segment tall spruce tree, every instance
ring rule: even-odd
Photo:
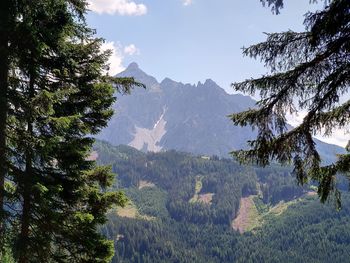
[[[270,69],[271,73],[263,77],[232,84],[235,90],[251,94],[259,94],[261,98],[256,109],[252,109],[236,114],[232,114],[231,118],[236,125],[250,125],[257,129],[258,133],[257,138],[249,142],[250,150],[233,152],[242,161],[252,161],[264,166],[269,164],[271,160],[278,161],[284,164],[293,162],[294,172],[300,184],[304,184],[311,180],[318,182],[318,191],[321,201],[326,201],[331,192],[337,196],[336,200],[340,201],[340,194],[336,188],[336,175],[341,172],[349,176],[350,166],[350,154],[338,155],[338,159],[335,163],[324,166],[316,149],[313,136],[317,134],[331,135],[334,129],[344,129],[348,128],[350,117],[350,102],[347,96],[350,83],[350,0],[333,0],[324,2],[327,4],[323,10],[307,14],[304,23],[306,32],[297,32],[291,31],[267,34],[267,40],[263,42],[244,49],[244,55],[255,58],[260,57],[262,62]],[[307,112],[301,124],[291,129],[287,128],[286,113],[297,113],[299,109]],[[283,5],[283,0],[260,0],[272,7],[277,14]],[[346,148],[350,151],[350,142]]]
[[[93,141],[90,136],[99,132],[107,123],[113,112],[111,108],[115,91],[127,92],[134,86],[141,86],[130,78],[116,79],[105,74],[109,52],[102,52],[100,48],[103,40],[94,37],[94,31],[87,26],[84,17],[87,5],[84,0],[45,0],[29,1],[3,1],[6,12],[9,27],[0,29],[8,34],[3,46],[0,42],[0,56],[7,59],[0,66],[1,111],[3,129],[0,144],[0,183],[0,205],[3,201],[1,217],[2,237],[10,235],[16,262],[109,262],[113,253],[113,245],[97,232],[97,227],[105,222],[105,213],[113,204],[124,205],[125,197],[121,192],[108,192],[114,176],[107,167],[96,167],[95,162],[87,160]],[[4,211],[8,211],[6,219]],[[1,249],[6,246],[2,242]]]
[[[14,30],[14,24],[13,22],[15,18],[14,13],[14,1],[8,0],[0,1],[0,260],[4,252],[5,240],[5,227],[6,213],[4,208],[5,198],[5,180],[8,168],[7,167],[7,148],[6,144],[7,132],[7,120],[8,104],[7,100],[8,94],[8,79],[10,59],[10,51],[8,47],[11,32]]]

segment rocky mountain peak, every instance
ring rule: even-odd
[[[159,84],[157,80],[154,77],[147,74],[142,70],[140,68],[138,64],[134,62],[133,62],[129,64],[129,65],[125,70],[117,75],[117,77],[132,77],[136,80],[144,84],[145,85],[147,90],[152,91],[158,91],[159,89]]]
[[[133,63],[130,63],[126,69],[126,71],[135,70],[139,69],[139,65],[135,62],[131,62]]]
[[[124,72],[120,73],[117,77],[133,77],[138,81],[146,85],[146,89],[136,89],[128,96],[121,96],[115,106],[117,114],[113,116],[109,124],[98,137],[115,145],[124,144],[130,145],[142,150],[154,151],[174,149],[197,154],[214,155],[228,157],[230,151],[247,147],[246,141],[254,139],[257,133],[249,127],[236,127],[227,116],[235,112],[243,111],[256,106],[256,101],[249,97],[237,94],[229,94],[210,78],[203,83],[199,82],[198,85],[185,84],[166,78],[159,84],[155,78],[147,74],[135,63],[131,63]],[[343,149],[317,141],[317,145],[324,160],[334,160],[337,153],[342,153]]]

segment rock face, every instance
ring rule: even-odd
[[[138,88],[132,91],[132,95],[119,96],[115,108],[116,113],[107,126],[97,137],[116,145],[123,144],[132,146],[140,150],[157,152],[162,150],[173,149],[198,154],[215,155],[227,157],[231,150],[245,148],[247,140],[254,138],[255,134],[249,127],[235,127],[226,115],[242,111],[255,106],[255,101],[248,96],[228,94],[213,81],[209,79],[202,83],[200,82],[196,85],[185,84],[166,78],[160,83],[153,77],[148,75],[140,69],[136,63],[132,63],[126,70],[117,76],[122,77],[133,77],[140,82],[146,85],[146,89]],[[343,150],[342,148],[325,144],[320,142],[319,145],[326,157],[332,159],[335,153]]]
[[[157,152],[158,152],[163,149],[160,145],[161,140],[166,133],[165,127],[166,123],[166,121],[164,120],[165,108],[164,111],[160,117],[160,118],[154,125],[152,129],[142,128],[135,126],[135,131],[134,138],[128,145],[140,150],[140,149],[144,149],[148,151]]]

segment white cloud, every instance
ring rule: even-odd
[[[183,5],[186,6],[188,6],[192,4],[193,2],[193,0],[181,0],[183,1]]]
[[[334,129],[331,136],[326,136],[318,135],[314,136],[318,139],[327,143],[334,144],[343,147],[345,147],[350,139],[349,133],[350,125],[349,127],[345,127],[345,129]],[[288,114],[287,119],[289,124],[295,127],[300,124],[302,123],[303,119],[306,115],[306,111],[302,111],[297,114],[289,115]]]
[[[344,130],[340,130],[338,129],[333,131],[332,136],[328,137],[320,136],[314,136],[318,139],[325,142],[332,144],[338,145],[342,147],[346,147],[347,144],[350,139],[349,132],[350,131]]]
[[[124,47],[124,53],[131,56],[134,55],[138,55],[140,54],[140,50],[133,44],[131,44],[129,45]]]
[[[123,54],[122,54],[120,46],[117,45],[113,42],[106,42],[102,45],[101,50],[103,51],[110,50],[113,52],[112,53],[108,61],[109,66],[109,70],[108,71],[109,75],[113,76],[119,73],[125,69],[126,68],[122,65],[123,59]]]
[[[138,4],[130,0],[88,0],[89,8],[90,10],[99,14],[101,14],[105,13],[111,15],[115,14],[124,15],[136,16],[143,15],[147,13],[147,7],[143,4]]]
[[[290,115],[292,114],[287,114],[286,119],[287,117],[287,122],[294,127],[295,127],[302,123],[304,117],[306,116],[307,112],[301,111],[297,113]]]
[[[109,67],[108,74],[112,76],[113,76],[125,70],[125,68],[123,65],[124,55],[128,55],[128,56],[140,54],[140,50],[133,44],[128,45],[124,47],[118,42],[116,43],[112,41],[106,41],[101,47],[101,51],[105,51],[109,50],[111,51],[111,55],[108,61]]]

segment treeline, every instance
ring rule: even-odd
[[[230,225],[232,219],[236,216],[240,204],[240,200],[243,195],[256,194],[257,190],[257,178],[254,170],[243,167],[231,160],[215,158],[211,159],[193,156],[189,154],[172,151],[161,153],[153,153],[145,154],[125,146],[111,147],[106,143],[100,142],[95,145],[95,150],[101,153],[99,162],[105,163],[113,159],[113,170],[118,176],[118,187],[122,189],[127,188],[138,187],[141,180],[152,182],[159,188],[167,192],[167,196],[166,207],[171,217],[177,221],[183,221],[201,224],[206,224],[208,223]],[[196,194],[196,184],[198,183],[202,186],[197,194],[212,194],[211,205],[200,201],[194,202],[190,202],[191,198]]]
[[[171,217],[176,220],[204,224],[208,223],[230,225],[232,219],[236,217],[242,196],[255,195],[259,194],[262,201],[266,204],[276,204],[281,201],[288,201],[300,196],[307,190],[297,185],[294,178],[290,174],[290,169],[277,166],[272,166],[268,168],[253,168],[240,165],[231,159],[221,159],[217,157],[206,157],[194,156],[190,154],[173,151],[146,154],[127,146],[114,147],[104,142],[98,141],[93,148],[99,153],[98,163],[103,164],[112,164],[112,169],[118,176],[116,189],[138,188],[141,181],[151,182],[167,193],[166,208]],[[196,194],[195,189],[198,182],[202,185],[198,194],[212,194],[211,205],[200,202],[190,202],[191,198]]]
[[[305,186],[303,187],[297,183],[296,177],[291,176],[291,168],[287,167],[282,167],[275,165],[270,167],[262,168],[255,168],[255,171],[258,177],[260,185],[260,189],[262,194],[262,198],[264,203],[276,204],[282,200],[287,201],[294,199],[302,195],[310,186]]]
[[[275,217],[253,233],[240,234],[224,226],[207,224],[203,225],[194,224],[172,220],[150,221],[112,217],[106,227],[105,233],[115,241],[115,248],[116,254],[112,262],[228,262],[347,262],[350,255],[350,220],[348,219],[350,205],[348,195],[344,200],[345,208],[339,213],[335,212],[333,205],[324,206],[316,200],[307,200],[291,207],[283,216]]]
[[[141,215],[148,215],[146,219],[138,218],[134,219],[118,217],[114,210],[109,216],[109,221],[102,229],[102,233],[115,242],[115,256],[112,262],[264,262],[346,262],[349,256],[350,242],[350,222],[348,218],[350,213],[350,197],[345,193],[343,197],[343,211],[336,212],[333,204],[323,205],[313,197],[305,197],[310,188],[298,186],[290,173],[290,169],[275,165],[268,168],[244,167],[231,160],[196,156],[172,151],[161,153],[143,153],[126,146],[114,147],[99,141],[95,146],[101,164],[112,161],[113,171],[118,174],[118,184],[115,188],[124,190],[126,194],[133,202]],[[264,225],[242,235],[232,229],[230,225],[238,210],[240,198],[254,194],[254,200],[261,203],[263,207],[271,207],[282,201],[286,202],[304,196],[301,200],[292,205],[281,215],[269,215],[264,218]],[[213,193],[211,203],[206,203],[193,199],[194,195]],[[149,183],[148,187],[142,187],[141,181]],[[263,208],[259,213],[266,213]]]

